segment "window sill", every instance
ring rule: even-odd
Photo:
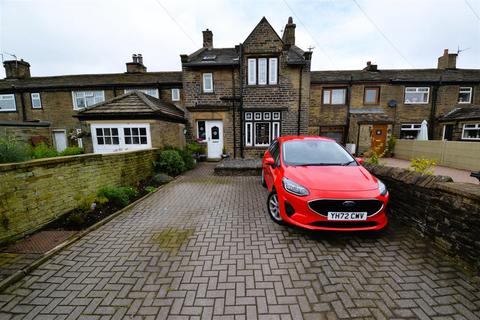
[[[322,106],[329,107],[347,107],[347,105],[345,104],[322,104]]]
[[[16,113],[19,111],[17,110],[0,110],[0,113]]]
[[[404,105],[427,105],[430,103],[428,102],[416,102],[412,103],[404,102]]]

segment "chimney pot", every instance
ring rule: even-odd
[[[449,49],[444,49],[443,55],[442,56],[438,58],[437,69],[443,69],[441,70],[448,69],[456,69],[456,64],[457,54],[455,53],[449,53]]]
[[[372,62],[371,61],[367,61],[366,66],[363,70],[365,71],[369,71],[374,72],[378,70],[378,68],[376,64],[372,64]]]
[[[147,69],[143,64],[143,59],[142,54],[132,54],[132,62],[127,62],[126,65],[127,73],[143,73],[147,71]]]

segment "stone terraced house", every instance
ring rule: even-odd
[[[264,17],[244,41],[230,48],[214,48],[212,30],[203,30],[203,47],[192,53],[180,55],[183,70],[176,72],[147,72],[141,55],[134,55],[125,73],[31,77],[29,64],[23,60],[3,61],[7,77],[0,81],[0,135],[11,135],[34,142],[44,139],[61,150],[68,145],[83,145],[89,151],[106,152],[172,145],[183,146],[185,141],[198,140],[207,144],[208,158],[219,158],[224,151],[235,157],[257,158],[274,139],[281,135],[323,135],[352,146],[352,152],[361,153],[373,147],[383,147],[390,135],[405,139],[413,139],[417,136],[422,120],[429,122],[429,139],[480,141],[480,69],[456,69],[456,55],[445,50],[435,69],[408,69],[384,70],[369,62],[363,70],[310,71],[312,52],[304,51],[295,45],[295,25],[290,17],[280,36]]]

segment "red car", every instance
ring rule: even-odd
[[[288,136],[278,138],[272,143],[262,159],[262,183],[270,192],[267,202],[268,212],[273,221],[280,224],[286,223],[309,229],[320,230],[352,231],[367,230],[380,230],[387,225],[386,207],[389,199],[389,194],[384,184],[372,175],[361,165],[362,161],[353,157],[341,146],[333,140],[327,138],[317,137]]]

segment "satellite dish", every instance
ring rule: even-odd
[[[389,107],[393,108],[397,106],[397,101],[393,99],[391,100],[389,100],[387,104]]]

